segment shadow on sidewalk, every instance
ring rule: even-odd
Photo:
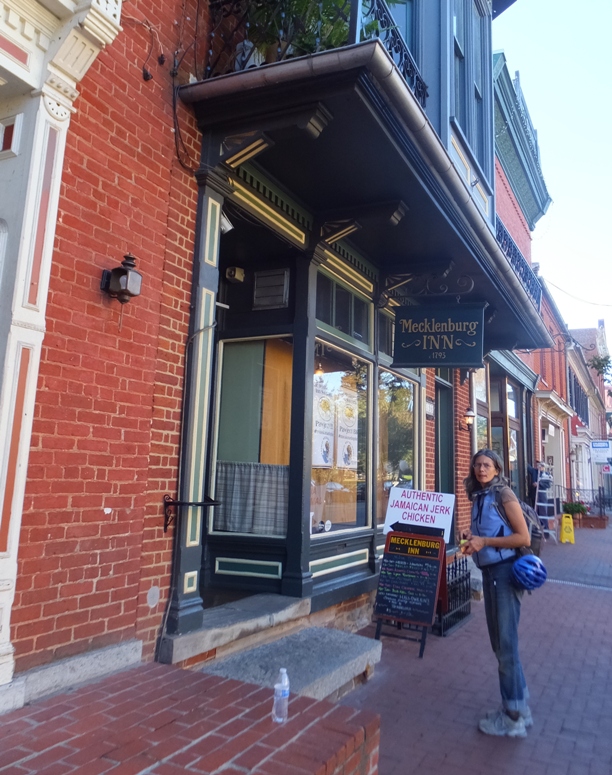
[[[612,528],[602,530],[576,529],[574,544],[547,542],[541,554],[551,579],[539,590],[524,597],[520,630],[522,658],[531,695],[534,724],[526,739],[489,738],[476,729],[482,713],[499,705],[496,661],[490,648],[482,603],[474,601],[472,619],[445,638],[428,637],[424,658],[419,660],[417,644],[383,636],[383,655],[372,679],[343,699],[345,705],[373,710],[382,715],[380,775],[488,775],[502,773],[509,775],[600,775],[612,773]],[[373,637],[373,626],[361,633]]]

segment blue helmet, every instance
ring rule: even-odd
[[[528,590],[533,590],[542,586],[546,580],[547,576],[547,571],[541,559],[535,555],[531,554],[522,556],[514,562],[512,569],[514,579],[518,587]]]

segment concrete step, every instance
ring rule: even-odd
[[[336,699],[370,676],[376,663],[380,662],[382,646],[380,641],[334,629],[310,627],[270,643],[246,650],[234,655],[207,663],[203,669],[205,673],[239,680],[270,688],[271,694],[281,667],[287,668],[292,692],[315,699]]]
[[[161,640],[159,660],[164,663],[175,664],[247,638],[254,635],[306,617],[310,614],[311,601],[309,597],[303,599],[271,594],[257,594],[240,600],[205,610],[202,627],[194,631],[179,635],[165,634]]]

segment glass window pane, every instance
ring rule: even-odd
[[[454,34],[454,116],[459,123],[465,130],[466,96],[465,81],[466,77],[465,52],[465,38],[464,9],[463,0],[454,0],[454,14],[453,18]]]
[[[351,320],[352,294],[337,284],[335,287],[335,304],[334,327],[351,336]]]
[[[510,428],[509,437],[509,441],[508,458],[509,470],[505,473],[510,481],[510,485],[513,491],[517,494],[519,493],[519,489],[518,452],[518,431]]]
[[[369,305],[357,297],[353,297],[353,327],[352,336],[362,342],[369,343],[369,321],[368,319]]]
[[[464,0],[454,0],[453,21],[453,26],[454,36],[459,46],[463,49],[464,45]]]
[[[500,393],[499,395],[500,387],[500,383],[497,381],[492,381],[490,385],[490,412],[501,412]]]
[[[477,449],[484,449],[488,447],[488,418],[484,416],[479,415],[476,421]]]
[[[473,5],[473,24],[474,38],[473,42],[474,62],[474,79],[475,85],[478,90],[482,94],[483,51],[482,32],[483,19],[475,3]]]
[[[504,435],[503,428],[499,427],[493,427],[491,430],[491,449],[494,451],[504,460],[504,442],[503,444]]]
[[[473,373],[473,381],[476,400],[486,404],[488,400],[487,394],[486,373],[486,369],[482,368],[477,370]]]
[[[393,329],[394,323],[392,319],[379,311],[378,316],[378,348],[380,352],[389,356],[393,357]]]
[[[367,492],[366,481],[367,459],[367,428],[368,364],[325,344],[323,356],[318,356],[314,371],[312,472],[311,481],[311,529],[313,533],[322,533],[367,525]]]
[[[333,288],[332,281],[326,276],[319,272],[317,276],[316,316],[318,320],[329,325],[332,325],[332,292]]]
[[[514,386],[510,384],[506,384],[507,400],[507,413],[509,417],[518,418],[518,392]]]
[[[413,7],[413,0],[397,0],[389,4],[389,9],[398,29],[411,52],[414,54],[413,27],[413,16],[414,12]]]
[[[378,525],[384,523],[390,488],[396,485],[402,485],[414,488],[414,384],[386,370],[381,370],[379,374],[378,395],[378,456],[376,484],[377,488],[377,512],[376,517]]]
[[[436,375],[441,379],[445,380],[447,383],[452,384],[453,373],[451,368],[443,367],[445,368],[436,368]]]
[[[246,342],[226,343],[223,350],[218,431],[215,497],[221,504],[213,509],[213,531],[282,536],[286,533],[288,497],[292,369],[292,342],[281,338]]]

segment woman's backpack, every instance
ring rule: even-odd
[[[519,556],[530,554],[540,557],[543,534],[542,525],[535,511],[529,504],[517,499],[528,527],[530,536],[531,542],[529,547],[521,547],[516,550]],[[496,502],[500,515],[506,524],[510,527],[501,499],[501,490],[496,490]]]

